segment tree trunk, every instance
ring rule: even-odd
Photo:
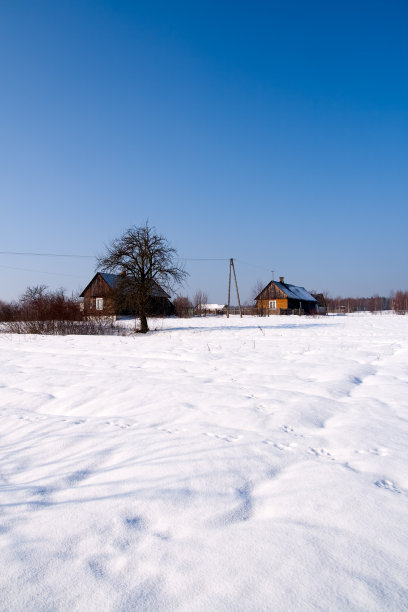
[[[146,315],[142,314],[140,316],[140,326],[141,324],[140,332],[143,333],[147,333],[149,330]]]

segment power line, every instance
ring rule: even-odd
[[[30,272],[40,274],[45,274],[49,275],[60,276],[76,278],[83,278],[83,274],[82,276],[58,272],[50,272],[46,271],[29,269],[17,267],[1,265],[0,263],[0,268],[13,270],[20,271]]]
[[[46,253],[25,252],[5,251],[0,251],[0,255],[17,255],[28,256],[51,257],[55,257],[78,258],[90,258],[94,259],[96,256],[77,254],[68,254]]]
[[[27,256],[50,257],[56,257],[79,258],[90,258],[94,259],[96,256],[91,255],[75,254],[48,253],[27,252],[14,251],[0,251],[0,255],[10,255]],[[229,261],[229,258],[186,258],[180,257],[184,261]]]
[[[262,266],[259,266],[259,265],[247,262],[244,261],[239,259],[234,260],[237,261],[242,264],[265,271],[270,272],[270,270]]]
[[[229,261],[229,258],[179,258],[183,261]]]

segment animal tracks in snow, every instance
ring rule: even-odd
[[[302,438],[304,437],[303,434],[298,434],[292,426],[288,425],[282,425],[281,430],[285,433],[290,434],[297,438]]]
[[[123,419],[96,418],[72,417],[55,414],[48,414],[32,412],[22,413],[24,414],[12,415],[19,420],[29,423],[43,422],[45,421],[57,423],[63,423],[67,425],[76,425],[76,426],[89,424],[96,425],[105,425],[110,427],[124,430],[132,428],[138,425],[139,423],[130,419]],[[1,416],[9,416],[7,413]]]
[[[390,480],[386,479],[382,479],[375,482],[374,484],[381,489],[382,489],[395,493],[400,494],[404,492],[402,490],[398,488],[396,484]]]
[[[220,439],[227,442],[236,442],[242,438],[244,436],[240,435],[234,435],[218,433],[210,432],[204,432],[202,435],[215,438]]]
[[[309,447],[308,451],[309,453],[319,457],[323,457],[331,460],[334,461],[335,459],[330,452],[323,448],[318,449],[311,447]]]
[[[146,531],[148,526],[148,524],[146,520],[141,516],[132,516],[130,517],[126,517],[124,523],[126,528],[130,529],[134,531]]]
[[[288,444],[282,444],[276,443],[274,446],[280,450],[289,451],[294,451],[297,446],[298,446],[297,443],[292,442]]]
[[[360,449],[355,451],[356,454],[370,454],[378,456],[387,456],[389,453],[388,449],[387,449],[383,447],[379,447],[381,448],[364,449]]]

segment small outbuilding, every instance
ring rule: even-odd
[[[312,293],[312,296],[316,299],[317,303],[317,310],[318,314],[326,315],[327,313],[327,304],[326,299],[323,293],[315,294],[317,293]]]
[[[256,298],[258,312],[264,312],[268,314],[316,314],[318,311],[318,305],[317,301],[305,288],[289,284],[284,282],[284,277],[280,277],[279,282],[272,280],[259,294]]]
[[[137,308],[123,308],[119,310],[116,306],[117,302],[115,298],[115,293],[120,275],[100,272],[98,271],[79,296],[83,298],[83,310],[85,315],[102,316],[127,315],[137,315]],[[155,282],[153,289],[148,309],[148,314],[154,316],[163,316],[173,314],[174,307],[170,300],[170,296]],[[136,303],[136,300],[128,300],[131,302]]]
[[[226,306],[218,304],[210,304],[206,303],[204,304],[200,304],[195,307],[194,312],[195,315],[205,315],[203,316],[212,315],[216,315],[225,314],[226,310]]]

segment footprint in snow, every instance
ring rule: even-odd
[[[212,437],[223,440],[227,442],[235,442],[242,438],[242,436],[240,435],[226,435],[209,432],[205,432],[201,435],[209,436],[207,437]]]
[[[127,517],[124,522],[126,527],[129,529],[137,531],[145,531],[147,528],[147,522],[143,517],[139,516],[133,516],[131,517]]]
[[[316,456],[324,457],[332,461],[336,460],[333,457],[330,452],[323,448],[318,449],[311,447],[309,447],[308,452]]]
[[[283,451],[292,451],[298,446],[296,443],[292,442],[293,443],[286,444],[274,443],[274,446],[280,450]]]
[[[366,453],[372,454],[378,456],[386,456],[389,454],[387,449],[383,447],[379,447],[381,448],[375,448],[364,450],[366,449],[361,449],[354,451],[358,454],[368,454]]]
[[[104,579],[106,574],[105,570],[104,565],[102,562],[97,559],[92,559],[88,561],[88,566],[95,579],[99,580]]]
[[[111,426],[122,429],[127,429],[132,427],[134,425],[131,423],[118,422],[110,421],[104,421],[105,426],[106,425]]]
[[[287,425],[283,425],[281,428],[282,431],[288,434],[290,434],[297,438],[302,438],[304,437],[303,434],[299,434],[295,432],[295,429],[291,426]]]
[[[394,493],[398,493],[399,494],[403,492],[396,486],[396,484],[389,480],[385,479],[381,480],[379,480],[374,483],[377,487],[390,491]]]

